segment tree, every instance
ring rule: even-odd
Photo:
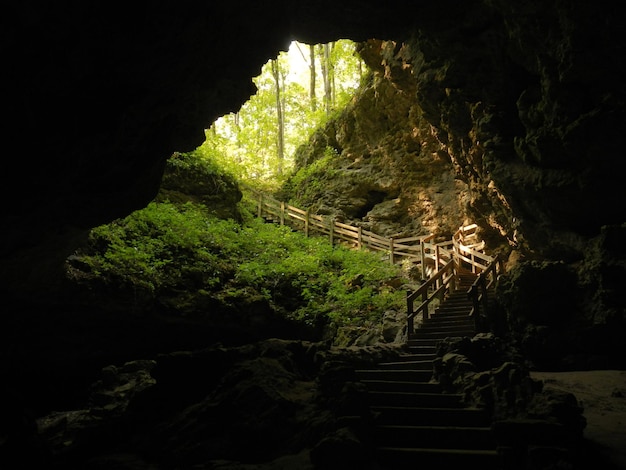
[[[281,97],[281,73],[278,60],[271,60],[270,63],[275,85],[276,107],[277,141],[277,161],[278,159],[276,170],[278,176],[282,176],[283,172],[284,152],[284,115],[283,111],[284,107],[283,99]]]
[[[362,61],[354,52],[354,43],[346,40],[340,40],[328,45],[308,45],[308,54],[295,42],[292,55],[282,52],[262,68],[260,75],[252,79],[258,91],[235,113],[224,116],[213,123],[206,133],[206,140],[197,153],[206,157],[219,160],[220,164],[248,183],[268,189],[278,187],[293,165],[293,155],[297,147],[307,140],[311,133],[325,121],[333,111],[346,104],[360,83]],[[293,70],[294,55],[302,65],[304,75]],[[317,98],[324,95],[324,107],[318,106]],[[323,79],[320,84],[316,77],[321,70]]]
[[[320,58],[322,75],[324,87],[324,104],[327,117],[331,112],[333,108],[333,95],[332,84],[334,80],[332,77],[333,71],[330,52],[330,44],[318,44]]]
[[[311,109],[314,113],[317,109],[316,88],[316,73],[315,48],[314,44],[309,46],[310,66],[310,93]]]

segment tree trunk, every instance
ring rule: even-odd
[[[324,86],[324,104],[327,117],[331,112],[331,85],[329,73],[329,67],[330,57],[328,43],[323,45],[319,45],[321,67],[322,75]]]
[[[279,65],[277,60],[271,60],[271,64],[272,72],[275,84],[276,105],[277,117],[277,165],[276,172],[278,176],[281,176],[283,172],[284,152],[284,122],[283,109],[281,95],[281,85]]]
[[[335,76],[334,69],[333,56],[332,52],[335,46],[334,42],[330,45],[326,44],[326,53],[328,60],[328,65],[329,85],[331,96],[330,95],[331,109],[334,109],[336,106],[336,95]]]
[[[309,45],[309,49],[310,61],[309,65],[310,71],[310,97],[311,109],[314,113],[317,109],[316,88],[316,73],[315,50],[314,45]]]

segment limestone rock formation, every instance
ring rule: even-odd
[[[619,129],[624,128],[624,97],[621,85],[624,41],[623,22],[613,2],[588,3],[525,2],[523,6],[497,1],[475,1],[458,6],[452,2],[425,4],[405,1],[389,6],[374,2],[274,2],[262,5],[245,2],[212,3],[184,6],[171,2],[122,13],[107,4],[52,6],[46,3],[12,4],[3,17],[5,71],[3,79],[7,120],[3,128],[6,159],[4,171],[11,178],[28,180],[28,190],[3,189],[7,203],[2,241],[2,284],[7,292],[39,292],[55,279],[55,270],[86,230],[145,205],[157,193],[165,161],[173,152],[191,150],[203,140],[203,129],[220,115],[235,109],[254,92],[251,79],[266,60],[285,48],[291,37],[315,43],[345,37],[360,41],[372,38],[395,41],[394,48],[384,47],[379,65],[399,91],[408,95],[423,112],[439,147],[432,150],[452,161],[456,178],[466,186],[470,209],[483,227],[534,254],[576,258],[601,227],[624,222],[624,206],[616,203],[623,195],[619,172],[613,171],[621,146]],[[392,201],[399,191],[391,182],[384,195]],[[374,109],[377,116],[391,110]]]
[[[69,369],[97,366],[123,343],[129,354],[164,348],[173,350],[182,342],[175,329],[148,329],[141,338],[126,336],[125,323],[87,311],[55,311],[51,306],[64,262],[88,230],[146,205],[158,193],[166,160],[176,151],[190,151],[203,141],[203,130],[218,116],[237,109],[254,91],[251,78],[293,38],[313,44],[346,37],[362,43],[373,38],[363,56],[387,80],[383,93],[407,95],[401,108],[378,108],[373,95],[361,118],[377,117],[367,129],[378,129],[381,142],[387,130],[390,143],[403,134],[384,127],[405,115],[417,129],[415,137],[399,141],[388,157],[397,166],[383,171],[367,163],[368,148],[352,150],[353,161],[339,170],[363,175],[350,216],[368,215],[373,225],[391,213],[404,224],[427,231],[442,212],[418,207],[420,216],[431,214],[432,221],[412,220],[408,196],[416,196],[395,179],[403,167],[413,168],[429,157],[441,170],[441,185],[461,188],[461,208],[480,224],[485,239],[512,250],[511,265],[517,259],[540,262],[523,265],[512,280],[540,280],[545,268],[563,262],[576,274],[560,293],[583,288],[576,305],[581,313],[566,332],[569,345],[615,345],[623,353],[625,256],[623,245],[626,216],[620,159],[626,118],[624,92],[625,22],[618,2],[469,0],[465,2],[371,1],[302,1],[159,2],[121,8],[110,2],[48,2],[36,1],[5,4],[0,16],[3,107],[3,223],[0,238],[0,290],[2,302],[2,415],[2,437],[17,438],[16,455],[31,457],[39,444],[30,440],[34,433],[32,415],[55,405],[80,402],[82,390],[61,386]],[[541,325],[523,337],[532,345],[554,336]],[[191,343],[201,344],[211,332],[199,330]],[[348,142],[347,129],[337,128],[337,141]],[[332,375],[345,369],[326,370],[326,385],[333,386]],[[37,337],[36,352],[22,339]],[[339,432],[334,435],[350,445],[352,436]],[[338,407],[352,404],[346,400],[328,405]],[[394,146],[375,146],[375,154]],[[92,332],[88,338],[76,334],[76,330]],[[54,384],[44,389],[24,384]],[[75,352],[90,349],[88,359]],[[87,371],[80,380],[91,382]]]

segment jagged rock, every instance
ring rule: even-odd
[[[349,428],[341,428],[332,434],[325,437],[311,450],[311,460],[317,468],[331,469],[360,468],[369,468],[371,464],[367,450],[364,445]]]
[[[67,255],[73,252],[90,228],[145,206],[158,192],[166,160],[176,151],[191,150],[203,141],[205,127],[216,117],[237,109],[254,91],[250,78],[293,37],[310,42],[326,42],[342,37],[364,41],[363,54],[386,81],[377,91],[369,86],[363,107],[355,109],[345,128],[329,131],[324,143],[340,151],[352,127],[370,129],[361,146],[353,145],[342,172],[363,172],[356,212],[371,213],[373,204],[400,198],[408,214],[395,231],[443,231],[458,226],[461,213],[480,223],[489,246],[520,250],[526,258],[560,260],[592,268],[589,274],[576,273],[583,319],[556,310],[561,321],[571,318],[584,324],[567,344],[584,345],[623,366],[624,308],[620,287],[624,278],[623,252],[619,249],[626,208],[623,204],[623,173],[615,170],[623,149],[622,134],[606,130],[626,128],[623,81],[625,36],[619,2],[491,1],[404,3],[391,6],[381,1],[335,2],[332,12],[315,2],[198,2],[191,6],[165,1],[143,9],[126,9],[123,14],[111,4],[82,2],[70,6],[51,2],[8,2],[2,13],[3,88],[5,175],[19,183],[3,185],[2,201],[6,201],[1,243],[0,283],[3,302],[3,381],[20,388],[18,396],[42,413],[55,403],[78,401],[80,383],[67,370],[80,369],[79,377],[103,365],[100,359],[154,347],[151,329],[143,338],[121,339],[121,315],[103,320],[83,311],[74,316],[54,309]],[[24,403],[9,413],[17,455],[32,456],[32,418],[22,422]],[[509,404],[528,387],[522,375],[503,369],[495,376],[486,370],[477,374],[484,393],[492,380],[521,379],[515,392],[492,398]],[[430,173],[432,183],[425,192],[396,183],[396,175]],[[552,353],[543,330],[521,327],[529,345],[539,344]],[[449,214],[437,209],[452,200],[436,191],[454,188],[462,197]],[[73,327],[82,320],[98,333],[89,338],[77,338]],[[168,347],[175,348],[176,327],[158,338]],[[382,170],[368,161],[381,155],[394,164]],[[368,353],[349,351],[356,363],[368,361]],[[51,338],[47,328],[53,321],[60,335]],[[44,387],[53,378],[66,388]],[[197,334],[204,340],[212,334],[204,329]],[[155,397],[152,387],[141,398]],[[522,311],[524,316],[537,316],[537,311]],[[394,123],[414,125],[396,130]],[[38,340],[24,344],[36,332]],[[340,191],[351,186],[343,180]]]

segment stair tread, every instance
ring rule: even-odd
[[[392,386],[396,390],[402,391],[408,388],[424,390],[425,389],[431,389],[439,391],[441,390],[441,385],[436,382],[426,382],[404,381],[383,380],[363,379],[360,381],[374,390],[372,391],[380,391],[379,388],[384,388],[387,392]]]
[[[394,391],[377,391],[375,392],[370,392],[368,393],[390,394],[388,395],[397,394],[409,395],[432,396],[437,396],[461,398],[463,397],[463,394],[441,393],[418,392]]]
[[[382,462],[394,463],[393,467],[419,461],[421,455],[424,463],[462,464],[466,462],[484,464],[485,468],[492,468],[499,454],[495,446],[489,413],[485,409],[467,405],[463,400],[463,394],[442,394],[441,385],[429,375],[429,370],[416,369],[431,367],[436,357],[437,346],[444,338],[473,337],[476,333],[474,321],[470,315],[474,304],[467,296],[467,291],[476,279],[476,275],[468,273],[461,275],[456,291],[450,293],[433,312],[416,325],[407,344],[408,352],[397,359],[381,362],[373,369],[361,369],[362,381],[366,384],[370,398],[369,408],[375,415],[377,434],[380,439],[376,448]]]
[[[463,407],[461,408],[439,407],[430,407],[408,406],[397,406],[379,405],[375,405],[371,408],[378,410],[418,410],[439,411],[446,412],[450,411],[453,412],[474,413],[479,414],[484,413],[484,410],[480,408]]]
[[[401,354],[398,359],[411,360],[431,360],[435,358],[437,356],[434,354],[414,354],[409,353],[405,354]],[[397,362],[399,361],[394,361]]]
[[[377,450],[382,451],[391,451],[413,453],[422,453],[445,454],[474,455],[490,455],[497,456],[498,454],[497,450],[493,449],[469,449],[447,448],[436,448],[426,447],[422,448],[418,447],[393,447],[387,446],[385,447],[378,447]]]
[[[491,433],[493,428],[486,426],[467,426],[437,425],[411,425],[389,424],[381,424],[376,426],[377,428],[392,429],[421,430],[436,430],[447,431],[445,430],[454,431],[463,431],[480,432]]]
[[[422,377],[428,377],[432,376],[432,368],[428,370],[402,369],[360,369],[356,370],[357,375],[360,374],[364,376],[389,376],[402,377],[402,380],[398,381],[407,381],[407,378],[411,380],[411,381],[415,381],[413,377],[417,376]],[[429,382],[432,380],[429,378],[423,382]],[[399,380],[391,380],[396,382]]]
[[[382,362],[378,363],[378,366],[403,365],[404,367],[405,365],[432,364],[433,360],[432,359],[416,360],[409,359],[405,359],[405,360],[385,362]]]

